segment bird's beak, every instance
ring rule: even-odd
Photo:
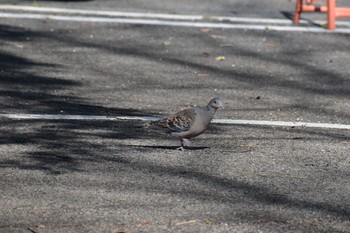
[[[223,103],[219,103],[220,108],[223,109],[224,109],[224,104]]]

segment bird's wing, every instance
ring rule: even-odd
[[[194,108],[186,108],[173,115],[163,118],[155,123],[161,127],[166,128],[174,132],[181,132],[189,130],[195,122],[197,113],[196,112]]]

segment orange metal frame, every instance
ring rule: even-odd
[[[300,14],[303,12],[318,12],[327,13],[327,28],[332,30],[336,29],[336,18],[346,17],[350,17],[350,8],[337,8],[336,5],[336,0],[327,0],[327,5],[325,6],[321,6],[315,5],[313,4],[317,1],[315,0],[297,0],[294,18],[294,24],[298,24],[300,19]]]

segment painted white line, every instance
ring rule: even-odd
[[[107,11],[84,10],[78,9],[53,8],[40,7],[22,6],[0,5],[0,10],[7,10],[26,11],[46,13],[56,13],[73,14],[92,15],[114,17],[119,17],[142,18],[156,18],[163,19],[186,20],[201,20],[205,17],[201,16],[191,15],[181,15],[167,14],[151,13],[129,12]]]
[[[77,115],[45,114],[0,114],[0,118],[1,117],[12,119],[23,120],[27,119],[28,120],[100,120],[104,121],[123,120],[132,120],[151,121],[161,119],[157,117],[137,116],[117,116],[113,117],[100,115]]]
[[[19,120],[23,119],[34,120],[38,119],[39,120],[108,120],[110,119],[106,116],[88,115],[63,115],[45,114],[0,114],[0,117],[6,118]]]
[[[128,120],[151,121],[157,120],[161,118],[156,117],[138,116],[114,116],[114,117],[99,115],[66,115],[44,114],[0,114],[0,117],[12,119],[17,120],[63,120],[92,120],[107,121]],[[342,129],[346,129],[350,130],[350,125],[344,124],[319,123],[305,122],[296,122],[274,121],[269,121],[247,120],[219,119],[213,119],[212,123],[217,124],[247,125],[275,126],[286,127],[294,127],[317,128]]]
[[[71,14],[75,14],[95,16],[117,17],[140,18],[165,19],[172,20],[183,20],[196,21],[201,20],[212,21],[210,20],[219,21],[237,22],[244,23],[256,23],[260,24],[264,23],[277,24],[291,24],[291,20],[285,19],[254,18],[240,17],[218,16],[191,15],[174,14],[154,13],[130,12],[106,11],[87,10],[81,9],[54,8],[42,7],[24,6],[4,5],[0,5],[0,10],[9,10],[29,12],[54,13]],[[342,21],[337,20],[336,25],[345,25],[350,26],[350,22]],[[320,24],[321,25],[326,24],[326,21],[312,21],[312,23]],[[300,24],[310,24],[310,21],[304,20],[300,20]]]
[[[241,120],[221,119],[213,119],[212,123],[223,124],[227,124],[248,125],[252,125],[271,126],[292,127],[296,127],[317,128],[322,128],[341,129],[350,129],[350,125],[342,124],[321,123],[303,122],[294,122],[274,121],[268,121],[248,120]]]
[[[139,116],[116,116],[118,117],[113,117],[117,120],[133,120],[148,121],[155,121],[161,119],[160,117],[155,117]]]
[[[282,31],[301,32],[331,33],[337,33],[350,34],[350,29],[339,28],[335,30],[328,30],[320,28],[310,27],[288,26],[261,25],[239,24],[214,23],[198,22],[173,21],[159,20],[139,19],[117,18],[92,17],[76,16],[59,16],[55,15],[35,14],[27,14],[5,13],[0,13],[0,18],[32,19],[47,20],[69,21],[84,22],[112,23],[146,25],[168,26],[185,27],[213,28],[230,29],[258,30]]]

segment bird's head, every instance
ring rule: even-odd
[[[220,109],[224,109],[224,104],[223,100],[219,97],[214,97],[216,98],[211,99],[208,105],[216,110],[222,108]]]

